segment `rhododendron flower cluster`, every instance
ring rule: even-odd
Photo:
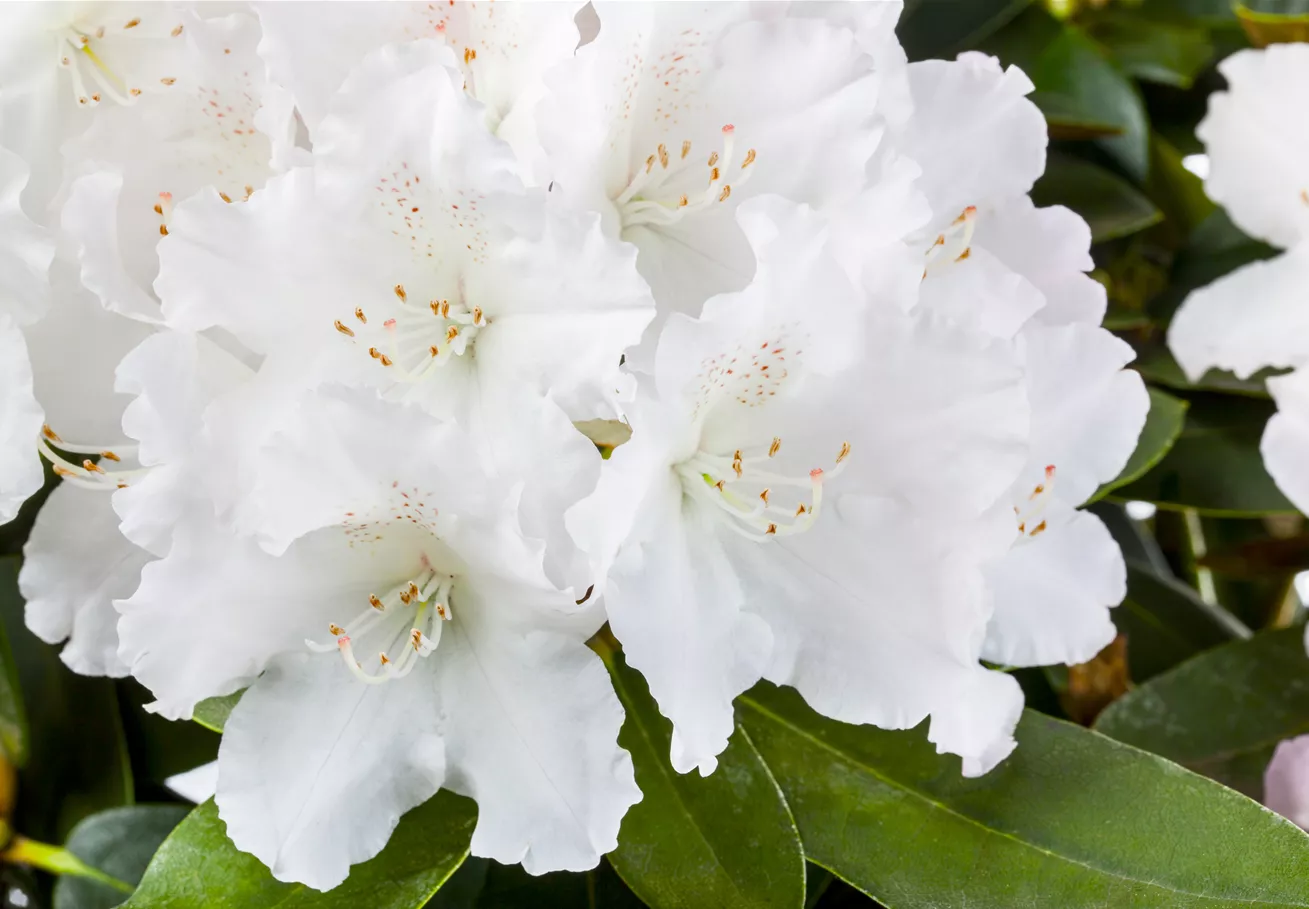
[[[969,776],[986,774],[1011,752],[1024,694],[1006,668],[1087,661],[1115,636],[1108,611],[1125,596],[1123,556],[1097,517],[1078,509],[1131,455],[1149,405],[1128,347],[1100,327],[1106,296],[1090,271],[1088,226],[1067,208],[1037,208],[1027,195],[1045,167],[1047,133],[1027,76],[979,53],[909,65],[893,33],[899,4],[598,4],[538,3],[8,5],[0,11],[0,518],[7,520],[41,484],[43,458],[61,479],[36,518],[20,579],[30,626],[78,673],[135,677],[153,693],[156,713],[186,720],[203,699],[245,691],[225,727],[215,779],[218,811],[232,840],[282,879],[328,890],[383,848],[401,816],[445,788],[477,800],[472,852],[539,872],[588,869],[615,846],[623,814],[642,797],[618,734],[625,712],[590,641],[605,625],[672,725],[671,767],[711,775],[733,731],[733,699],[761,680],[794,687],[817,712],[844,722],[904,730],[928,719],[930,740]]]

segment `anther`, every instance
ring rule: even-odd
[[[851,446],[849,442],[843,442],[841,446],[840,451],[836,459],[836,463],[840,464],[848,457],[851,452]]]
[[[731,191],[731,186],[730,185],[724,185],[723,189],[718,198],[718,202],[724,202],[730,197]]]
[[[103,474],[104,470],[95,463],[89,459],[84,459],[82,467],[86,470],[95,473]]]
[[[709,157],[707,162],[707,166],[711,167],[711,168],[715,166],[719,160],[719,156],[717,151],[713,151]]]
[[[161,83],[166,86],[171,86],[176,83],[176,79],[172,77],[164,77],[160,79]]]
[[[651,154],[647,159],[645,167],[645,171],[648,175],[650,173],[653,167],[654,163],[656,159],[656,155]]]
[[[139,25],[141,21],[140,19],[134,17],[126,23],[123,27],[125,29],[130,29],[135,27]]]
[[[679,203],[679,207],[683,207],[689,205],[689,200],[687,195],[684,194],[680,196]]]
[[[446,338],[448,343],[452,342],[460,334],[457,326],[452,325],[447,329]]]
[[[221,199],[226,203],[231,203],[232,201],[231,197],[224,192],[219,193]]]
[[[112,451],[107,450],[100,453],[103,458],[116,462],[121,462],[121,458],[117,454]]]
[[[374,594],[370,594],[368,599],[371,606],[375,609],[383,612],[385,608],[381,600]]]
[[[355,313],[356,318],[362,323],[365,324],[367,323],[367,319],[362,309],[363,308],[356,308]]]
[[[759,497],[766,506],[769,502],[770,488],[766,488],[760,493]]]
[[[752,148],[748,150],[746,156],[745,156],[741,165],[741,169],[743,170],[750,166],[756,160],[756,150]]]
[[[335,320],[334,325],[337,331],[347,336],[351,337],[355,337],[355,332],[340,320]]]
[[[394,292],[397,297],[402,303],[407,301],[407,295],[404,287],[401,283],[394,286]]]
[[[768,451],[768,455],[770,458],[775,456],[780,449],[781,443],[780,437],[774,437]]]
[[[333,636],[340,637],[345,634],[345,629],[333,623],[329,623],[329,631]]]
[[[691,140],[683,140],[681,151],[681,159],[686,159],[691,149],[692,145]]]
[[[417,628],[411,630],[411,641],[413,648],[417,651],[420,649],[423,641],[423,633]]]
[[[660,143],[657,148],[657,152],[661,166],[665,169],[667,169],[669,165],[669,156],[666,147],[663,143]]]
[[[777,531],[777,525],[771,522],[766,529],[765,533],[771,535],[775,535]]]
[[[171,37],[177,37],[181,35],[183,31],[183,25],[179,23],[171,32]]]
[[[50,428],[47,423],[42,425],[42,434],[49,440],[57,443],[62,441],[61,437]]]

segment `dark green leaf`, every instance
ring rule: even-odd
[[[1204,653],[1141,686],[1109,707],[1099,718],[1095,729],[1115,738],[1173,760],[1257,798],[1262,796],[1262,773],[1278,741],[1309,732],[1309,658],[1305,654],[1304,631],[1300,627],[1265,633]]]
[[[99,811],[132,803],[134,797],[133,782],[121,725],[114,684],[111,679],[79,677],[64,666],[58,655],[59,648],[41,642],[25,628],[23,601],[17,589],[18,558],[13,556],[0,559],[0,621],[8,638],[29,724],[28,759],[19,794],[15,826],[33,839],[60,842],[78,821]]]
[[[74,829],[64,846],[85,863],[126,884],[136,886],[157,848],[188,813],[185,807],[174,805],[139,805],[108,810],[84,819]],[[102,883],[81,877],[62,876],[56,884],[53,901],[54,909],[110,909],[126,900],[128,895]]]
[[[1140,682],[1162,673],[1202,651],[1250,636],[1250,630],[1236,618],[1220,608],[1204,602],[1193,589],[1176,580],[1160,576],[1149,567],[1128,563],[1128,596],[1111,614],[1117,628],[1128,638],[1128,658],[1131,679]]]
[[[1061,204],[1080,214],[1089,224],[1094,243],[1134,233],[1155,224],[1163,217],[1163,213],[1139,191],[1124,180],[1101,167],[1066,155],[1051,154],[1046,171],[1033,188],[1032,197],[1038,206]]]
[[[1087,505],[1085,509],[1101,519],[1122,551],[1124,558],[1130,562],[1135,562],[1145,570],[1167,578],[1173,578],[1172,570],[1160,545],[1145,522],[1131,518],[1122,503],[1101,501]]]
[[[1241,796],[1152,755],[1119,744],[1090,731],[1028,711],[1018,727],[1016,752],[982,779],[962,779],[957,758],[937,755],[922,733],[886,731],[834,722],[812,712],[794,692],[761,685],[740,700],[743,722],[785,792],[800,828],[807,856],[892,907],[954,906],[975,909],[1024,907],[1169,909],[1309,905],[1309,838],[1295,826]]]
[[[4,625],[0,623],[0,746],[10,763],[18,767],[24,766],[27,759],[28,724],[21,693],[17,666]],[[5,586],[5,596],[17,596],[17,591],[9,586],[10,580],[6,566]]]
[[[619,652],[604,655],[627,716],[618,740],[632,755],[643,798],[623,819],[618,849],[609,856],[613,866],[643,901],[655,909],[697,909],[707,905],[729,909],[802,909],[805,896],[805,865],[799,836],[781,793],[745,732],[738,728],[712,776],[676,773],[669,762],[672,725],[660,713],[641,675],[627,666]]]
[[[196,723],[170,720],[144,709],[144,705],[155,700],[150,692],[134,680],[129,678],[118,681],[119,704],[122,709],[124,730],[131,758],[138,799],[161,799],[169,796],[163,784],[168,777],[187,771],[216,759],[220,736]]]
[[[1196,76],[1208,63],[1214,52],[1207,30],[1194,24],[1154,20],[1116,8],[1095,18],[1088,28],[1089,34],[1108,51],[1115,62],[1128,74],[1138,79],[1189,89]]]
[[[641,909],[644,905],[626,886],[608,863],[602,861],[598,867],[583,873],[555,872],[537,876],[528,875],[519,865],[505,866],[491,861],[486,871],[484,885],[475,903],[449,906],[440,902],[440,893],[430,909],[464,909],[474,907],[478,909]]]
[[[1174,146],[1157,133],[1152,133],[1150,145],[1151,164],[1150,175],[1144,186],[1146,194],[1165,214],[1166,220],[1156,232],[1158,239],[1165,241],[1169,249],[1179,249],[1187,245],[1196,230],[1217,208],[1205,193],[1202,180],[1183,166],[1181,155]]]
[[[1277,254],[1276,249],[1247,235],[1234,225],[1224,210],[1218,208],[1198,224],[1174,261],[1168,289],[1150,304],[1151,315],[1162,324],[1170,321],[1173,314],[1191,292],[1248,263],[1269,258]]]
[[[1177,391],[1210,391],[1265,399],[1269,398],[1265,383],[1267,377],[1281,373],[1286,370],[1263,370],[1246,379],[1239,379],[1229,372],[1212,369],[1194,383],[1187,378],[1168,349],[1161,342],[1138,346],[1138,359],[1132,364],[1147,380]]]
[[[1150,408],[1136,448],[1117,478],[1101,486],[1091,500],[1098,499],[1114,489],[1138,479],[1163,459],[1183,430],[1188,402],[1153,388],[1149,388]]]
[[[1112,492],[1115,498],[1150,501],[1165,509],[1192,508],[1203,514],[1235,517],[1294,512],[1295,508],[1278,489],[1264,467],[1259,447],[1265,424],[1276,408],[1270,401],[1200,393],[1192,397],[1185,427],[1167,456],[1143,477]]]
[[[910,60],[922,60],[932,58],[952,58],[960,51],[974,46],[1019,14],[1032,0],[907,0],[897,28],[897,34]]]
[[[215,732],[222,733],[226,720],[244,692],[243,689],[230,695],[208,698],[197,704],[193,712],[194,721]]]
[[[308,909],[410,909],[422,906],[467,857],[469,839],[477,816],[473,801],[442,790],[432,799],[404,816],[381,855],[354,868],[345,883],[327,893],[276,881],[256,858],[236,849],[226,835],[224,826],[212,801],[196,808],[172,833],[155,854],[137,891],[125,906],[137,909]]]

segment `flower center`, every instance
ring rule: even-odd
[[[379,684],[404,677],[412,671],[419,660],[434,652],[439,642],[443,624],[452,618],[450,595],[455,578],[426,567],[419,575],[394,587],[385,596],[369,595],[367,606],[347,625],[329,624],[329,632],[336,638],[334,643],[326,644],[306,639],[305,646],[317,653],[339,652],[348,670],[361,681],[368,684]],[[367,671],[355,653],[357,644],[362,649],[378,648],[376,672]]]
[[[814,468],[804,477],[789,476],[768,470],[765,465],[780,451],[781,439],[775,437],[766,452],[746,455],[738,448],[730,458],[700,451],[675,467],[685,493],[696,500],[712,506],[711,511],[730,528],[748,539],[763,541],[772,536],[785,536],[802,532],[812,527],[821,509],[823,482],[839,475],[851,450],[849,443],[843,443],[831,469]],[[776,502],[773,491],[780,488],[809,489],[809,503],[802,499],[795,505]]]
[[[123,456],[134,457],[138,448],[134,445],[109,446],[71,443],[64,440],[47,425],[43,425],[37,444],[39,454],[51,463],[54,472],[66,482],[87,489],[110,492],[131,485],[130,481],[149,473],[148,467],[130,468],[115,466],[121,464]],[[89,457],[83,457],[79,463],[74,459],[66,458],[60,451],[75,455],[98,455],[100,459],[98,463]]]
[[[1034,486],[1031,492],[1021,505],[1015,505],[1014,510],[1018,524],[1017,528],[1021,539],[1036,537],[1047,530],[1047,522],[1042,518],[1052,496],[1052,490],[1056,472],[1055,465],[1047,465],[1044,471],[1044,480]]]
[[[133,17],[115,26],[100,25],[81,27],[76,24],[61,26],[55,31],[58,39],[56,46],[57,65],[70,73],[74,100],[79,107],[94,107],[106,98],[123,105],[133,105],[142,94],[142,85],[116,71],[106,60],[106,36],[112,31],[121,33],[126,36],[136,34],[142,23],[141,17]],[[163,86],[173,86],[177,80],[169,75],[159,79]],[[180,23],[169,32],[174,39],[182,34],[183,27]]]
[[[935,265],[939,267],[947,263],[967,260],[971,254],[970,244],[974,233],[977,214],[977,207],[969,205],[944,231],[940,232],[926,251],[923,276],[925,279],[929,271]]]
[[[751,174],[750,168],[756,158],[755,149],[748,149],[733,176],[734,154],[734,127],[729,123],[722,128],[723,142],[722,154],[714,150],[703,166],[690,161],[691,140],[683,141],[675,157],[670,154],[666,145],[661,143],[615,200],[625,227],[644,225],[661,226],[674,224],[689,214],[729,200],[734,186],[739,189]],[[702,166],[707,168],[708,183],[701,190],[693,172]],[[687,192],[679,191],[682,185],[688,186]]]
[[[403,285],[397,283],[393,289],[397,304],[386,307],[385,318],[381,321],[371,320],[361,307],[356,309],[352,318],[334,320],[335,330],[359,346],[367,348],[368,355],[383,367],[391,370],[397,382],[411,384],[420,383],[437,369],[459,356],[471,353],[477,334],[491,322],[479,307],[468,308],[463,302],[433,299],[424,305],[409,302],[409,296]]]

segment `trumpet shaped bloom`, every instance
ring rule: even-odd
[[[700,320],[672,315],[659,336],[654,372],[629,410],[633,439],[616,449],[594,494],[569,512],[568,527],[598,559],[611,627],[673,725],[672,763],[680,771],[711,772],[733,728],[731,699],[762,677],[797,687],[816,709],[843,720],[903,729],[932,715],[931,736],[940,749],[963,755],[966,773],[982,773],[1008,752],[1022,697],[1012,679],[979,666],[977,648],[988,616],[980,584],[980,557],[1008,545],[1004,526],[976,519],[1012,481],[1023,461],[1027,414],[1017,363],[998,342],[906,314],[892,304],[868,304],[832,253],[823,219],[812,210],[771,196],[742,205],[737,216],[760,267],[746,290],[710,299]]]
[[[136,594],[120,602],[121,657],[158,698],[153,708],[168,717],[188,717],[199,700],[249,687],[226,724],[218,761],[217,804],[233,841],[268,865],[276,877],[328,890],[344,879],[350,866],[380,852],[400,816],[444,786],[477,800],[480,813],[471,851],[536,872],[593,867],[601,854],[615,847],[620,818],[639,797],[630,759],[615,743],[623,713],[600,660],[584,644],[603,619],[547,582],[540,547],[520,535],[512,490],[486,475],[464,432],[413,407],[381,401],[369,390],[324,390],[302,399],[296,418],[269,442],[271,461],[283,463],[294,495],[328,505],[279,558],[219,528],[206,508],[180,520],[167,556],[147,566]]]
[[[1206,193],[1225,208],[1237,227],[1284,250],[1279,256],[1243,266],[1189,295],[1169,326],[1168,344],[1186,374],[1196,380],[1211,368],[1227,369],[1244,378],[1266,367],[1292,368],[1292,373],[1268,379],[1267,387],[1279,409],[1268,423],[1261,445],[1265,466],[1282,491],[1302,509],[1309,507],[1309,471],[1305,467],[1309,444],[1309,379],[1303,367],[1309,360],[1309,307],[1302,298],[1302,288],[1309,277],[1309,172],[1292,150],[1306,129],[1301,118],[1286,115],[1275,100],[1309,83],[1309,45],[1295,43],[1237,52],[1219,64],[1229,90],[1211,94],[1208,113],[1197,130],[1209,156],[1210,172],[1205,182]]]

